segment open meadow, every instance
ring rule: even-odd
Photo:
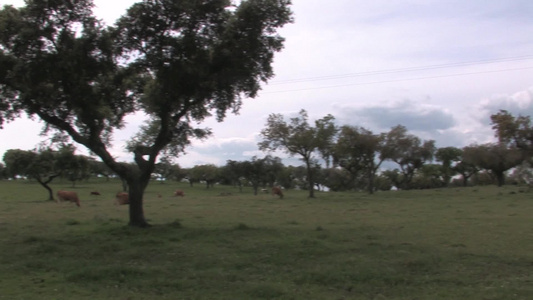
[[[269,194],[253,195],[251,189],[240,190],[227,186],[216,186],[208,191],[203,184],[190,187],[184,183],[150,183],[145,194],[145,214],[152,227],[146,229],[128,228],[128,206],[114,206],[114,196],[121,188],[120,182],[83,182],[71,189],[70,183],[57,181],[52,186],[54,190],[65,189],[77,191],[81,199],[80,209],[72,203],[48,202],[46,190],[35,183],[19,181],[0,181],[0,299],[303,299],[461,299],[476,300],[533,299],[533,192],[519,186],[458,188],[410,191],[380,192],[374,195],[362,193],[317,193],[317,199],[308,199],[305,191],[285,191],[285,199],[278,199]],[[185,191],[185,197],[173,197],[173,191],[178,188]],[[88,195],[98,189],[100,196]]]

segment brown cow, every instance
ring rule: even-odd
[[[120,192],[116,194],[115,205],[125,205],[129,204],[129,194],[125,192]]]
[[[272,187],[272,195],[278,195],[281,200],[283,197],[282,189],[280,187],[276,186]]]
[[[184,197],[185,195],[183,190],[176,190],[174,194],[174,196],[179,196]]]
[[[58,192],[57,190],[57,203],[58,203],[62,201],[74,202],[79,207],[81,206],[79,198],[76,192],[59,190]]]

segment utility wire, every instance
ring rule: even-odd
[[[533,69],[533,66],[529,67],[505,69],[486,71],[472,72],[441,75],[430,76],[402,79],[389,80],[373,81],[358,83],[347,84],[316,87],[296,89],[285,90],[273,91],[266,91],[261,94],[268,94],[290,92],[313,90],[325,89],[341,87],[352,86],[366,85],[375,84],[397,82],[408,81],[429,79],[450,77],[470,75],[503,72]]]
[[[482,60],[466,62],[459,62],[455,63],[434,65],[415,67],[393,69],[389,69],[373,71],[353,73],[334,75],[311,77],[305,78],[281,80],[277,81],[273,81],[268,85],[277,85],[297,83],[306,82],[327,80],[340,79],[354,77],[359,77],[375,75],[390,74],[406,72],[421,71],[454,67],[496,63],[518,61],[533,59],[533,55],[528,55],[526,56],[522,56],[503,58],[486,60]]]

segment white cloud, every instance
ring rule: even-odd
[[[280,113],[288,117],[305,108],[312,120],[331,114],[337,118],[337,123],[364,126],[378,133],[400,123],[424,139],[435,139],[438,146],[463,146],[474,142],[483,143],[494,139],[489,117],[500,109],[506,109],[514,114],[533,115],[533,56],[533,42],[529,37],[533,31],[533,0],[504,1],[422,0],[391,1],[387,0],[338,0],[326,2],[315,0],[294,0],[295,23],[282,28],[281,35],[286,37],[285,50],[276,54],[274,68],[276,76],[255,99],[245,99],[239,115],[228,115],[223,124],[210,119],[200,125],[213,128],[214,136],[204,142],[193,142],[186,155],[178,158],[178,163],[186,167],[206,163],[225,164],[227,159],[244,160],[261,153],[257,149],[258,134],[264,127],[269,113]],[[42,139],[38,135],[41,125],[23,118],[0,129],[0,155],[9,148],[31,149]],[[111,1],[96,0],[97,12],[110,25],[134,0]],[[125,159],[131,157],[121,148],[142,123],[142,119],[131,116],[126,129],[116,132],[112,154]],[[1,3],[22,5],[23,1],[5,0]],[[313,79],[287,83],[288,79]],[[328,79],[326,76],[352,74]]]
[[[487,125],[490,121],[490,115],[497,113],[500,110],[506,110],[515,115],[520,115],[533,116],[533,86],[525,90],[508,95],[503,94],[501,95],[494,95],[482,100],[479,105],[480,117],[484,120]]]

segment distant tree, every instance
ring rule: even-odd
[[[296,167],[288,165],[290,166],[283,166],[283,167],[278,174],[276,181],[278,185],[286,189],[293,189],[295,186],[295,180],[293,169]]]
[[[114,172],[104,163],[91,158],[90,160],[89,158],[89,163],[90,173],[95,176],[100,177],[105,177],[107,182],[111,179],[109,178],[114,175]]]
[[[380,174],[376,176],[375,181],[375,185],[377,190],[382,191],[390,191],[392,188],[393,184],[390,179],[385,176],[384,176],[381,174]]]
[[[505,110],[500,110],[498,113],[491,116],[491,121],[492,127],[495,131],[495,134],[501,144],[512,145],[519,149],[523,150],[525,154],[530,158],[533,154],[533,127],[531,124],[531,120],[529,116],[521,116],[515,117]]]
[[[171,179],[175,181],[181,181],[186,177],[186,173],[184,169],[180,167],[180,165],[176,163],[171,165],[171,170],[169,175],[169,179]]]
[[[274,151],[279,149],[287,153],[292,156],[298,155],[305,164],[307,175],[306,179],[310,198],[314,198],[314,174],[315,168],[318,163],[314,155],[317,150],[324,145],[325,132],[316,127],[312,127],[308,121],[308,115],[305,110],[301,110],[298,117],[292,118],[288,124],[281,114],[271,114],[267,120],[266,128],[261,131],[261,136],[263,140],[259,143],[260,150],[267,151]],[[330,128],[327,124],[332,123],[334,119],[331,115],[327,116],[315,122],[315,124],[320,124],[321,128]]]
[[[76,148],[72,145],[63,145],[57,152],[57,159],[56,163],[62,171],[61,176],[72,182],[71,183],[74,188],[76,182],[86,179],[90,176],[91,168],[90,160],[88,157],[81,155],[75,155]]]
[[[16,149],[9,149],[4,153],[3,160],[6,165],[6,172],[9,178],[16,179],[21,176],[27,176],[27,171],[36,154],[31,151]]]
[[[505,184],[505,172],[508,170],[521,164],[525,160],[522,153],[517,147],[508,147],[507,145],[500,143],[494,144],[473,145],[463,148],[463,160],[480,168],[491,171],[497,181],[497,185],[500,187]]]
[[[167,180],[171,179],[175,176],[173,175],[178,175],[180,169],[178,165],[173,163],[171,158],[168,156],[164,156],[159,159],[159,162],[155,164],[154,174],[157,174],[158,179],[163,183]]]
[[[188,178],[192,187],[193,182],[204,182],[206,185],[206,189],[213,187],[215,183],[219,180],[220,176],[219,175],[220,169],[213,164],[206,164],[202,165],[197,165],[190,169],[187,174],[187,178]]]
[[[434,140],[430,140],[422,142],[418,137],[407,133],[407,129],[401,125],[397,125],[388,132],[383,135],[383,144],[380,156],[381,159],[389,159],[398,164],[402,175],[398,187],[403,189],[410,188],[410,184],[415,172],[421,168],[425,163],[432,160],[436,149]]]
[[[533,185],[533,172],[532,163],[530,159],[529,161],[525,161],[521,164],[516,167],[510,175],[518,184],[522,184]]]
[[[350,173],[354,182],[362,174],[367,181],[367,190],[371,195],[374,191],[374,181],[376,174],[386,157],[378,157],[378,154],[381,150],[383,140],[382,136],[373,134],[370,130],[361,127],[347,126],[342,126],[336,144],[333,149],[333,155],[336,163]]]
[[[277,180],[284,166],[282,162],[281,158],[272,156],[271,155],[267,155],[261,160],[263,160],[264,168],[264,180],[263,185],[266,187],[273,187],[277,182]]]
[[[443,182],[444,186],[448,186],[452,177],[458,172],[455,167],[461,160],[462,154],[462,150],[458,148],[454,147],[446,147],[442,148],[438,148],[436,152],[435,157],[437,161],[442,163],[442,167],[441,170],[443,178]]]
[[[381,173],[380,177],[384,178],[389,182],[395,187],[399,189],[402,187],[403,180],[402,176],[403,176],[398,169],[394,169],[392,170],[385,170]]]
[[[4,164],[0,163],[0,179],[6,179],[8,178],[7,174],[7,170]]]
[[[323,184],[328,187],[332,191],[346,191],[354,188],[354,180],[352,175],[344,169],[340,168],[326,168],[321,170],[323,180]]]
[[[333,156],[333,149],[335,144],[335,140],[339,129],[334,123],[334,116],[328,115],[321,119],[317,120],[315,124],[317,132],[317,139],[319,142],[317,149],[325,163],[326,168],[329,168],[331,164]]]
[[[10,149],[5,152],[3,159],[6,164],[6,172],[10,177],[15,178],[18,176],[22,176],[34,179],[43,187],[48,191],[48,200],[54,200],[53,190],[49,185],[53,180],[55,178],[61,175],[62,168],[58,162],[58,153],[49,148],[41,149],[35,151],[15,149]]]
[[[498,181],[494,173],[489,170],[481,169],[481,170],[473,175],[471,179],[473,185],[476,186],[484,186],[489,185],[498,184]]]
[[[244,162],[231,160],[227,160],[226,165],[221,168],[220,176],[222,181],[227,184],[238,187],[240,192],[242,192],[243,181],[244,175],[244,165],[243,167]]]
[[[416,173],[412,181],[411,187],[413,188],[422,189],[439,188],[444,186],[444,174],[442,165],[436,164],[424,164]]]
[[[24,7],[3,6],[0,15],[0,122],[18,117],[22,112],[38,117],[45,122],[46,129],[65,132],[76,142],[83,145],[96,155],[129,185],[129,225],[143,227],[149,226],[145,219],[143,207],[143,196],[160,153],[179,153],[192,137],[205,137],[208,132],[192,126],[213,114],[222,122],[227,111],[238,112],[242,104],[242,97],[255,97],[260,89],[260,83],[265,82],[274,75],[272,65],[274,54],[283,48],[284,39],[277,34],[277,29],[291,21],[290,0],[245,0],[235,3],[229,0],[211,1],[182,0],[178,1],[145,0],[133,4],[114,26],[104,26],[92,13],[93,4],[92,0],[74,0],[70,1],[27,1]],[[117,162],[109,151],[113,131],[124,126],[124,117],[138,112],[145,114],[150,122],[128,146],[134,156],[135,165]]]
[[[519,178],[527,182],[533,182],[527,178],[532,178],[527,174],[532,174],[533,158],[533,128],[530,116],[524,116],[520,115],[516,117],[505,110],[500,110],[498,113],[491,116],[491,122],[493,130],[495,130],[495,134],[499,141],[499,143],[505,144],[510,147],[516,147],[522,151],[524,162],[517,171],[517,175],[520,174]]]
[[[243,172],[245,180],[250,183],[254,191],[254,195],[258,195],[258,190],[261,185],[265,180],[265,175],[266,168],[264,159],[259,159],[255,156],[249,161],[244,161],[242,167],[243,165]]]
[[[454,171],[462,175],[462,182],[464,187],[468,186],[468,180],[479,171],[479,169],[476,165],[472,163],[467,160],[461,159],[461,161],[454,166]]]

